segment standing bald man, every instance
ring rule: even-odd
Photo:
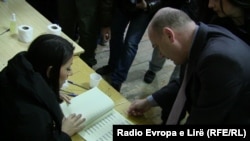
[[[180,117],[176,117],[179,123],[186,113],[189,113],[185,123],[188,124],[250,124],[250,114],[249,110],[250,104],[250,67],[247,63],[250,58],[250,47],[239,38],[226,29],[222,27],[214,25],[208,25],[201,23],[196,24],[187,14],[179,10],[171,8],[163,8],[158,11],[150,22],[148,33],[150,40],[155,48],[158,48],[163,56],[171,60],[177,65],[181,65],[180,80],[171,80],[168,85],[144,99],[135,100],[130,106],[128,110],[128,113],[133,116],[141,115],[152,107],[155,106],[160,106],[162,109],[162,123],[165,124],[175,100],[182,81],[184,76],[184,72],[185,66],[187,66],[186,83],[186,87],[184,90],[186,98],[185,104]]]

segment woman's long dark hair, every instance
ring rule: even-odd
[[[35,71],[39,72],[49,85],[56,95],[58,101],[61,101],[59,96],[59,92],[60,88],[59,85],[60,69],[62,65],[63,65],[72,57],[74,48],[72,43],[69,42],[65,39],[59,36],[51,34],[43,34],[45,35],[41,35],[38,37],[31,43],[29,48],[27,52],[27,58],[33,66]],[[48,78],[47,74],[47,69],[50,67],[48,66],[52,66],[49,76]]]
[[[244,9],[249,9],[250,7],[250,1],[248,0],[229,0],[229,2],[236,6],[237,6]]]
[[[250,44],[250,13],[250,0],[228,0],[231,4],[242,9],[244,13],[244,23],[242,26],[238,26],[234,23],[230,17],[219,18],[215,12],[211,9],[208,6],[208,4],[209,0],[196,0],[196,1],[198,4],[198,13],[199,21],[200,21],[211,24],[217,24],[227,28],[228,29],[239,37],[247,43]],[[223,3],[222,0],[220,0],[220,5],[223,12],[224,12],[224,10],[222,6]]]
[[[196,0],[198,6],[199,12],[199,17],[201,21],[209,22],[214,14],[215,14],[212,10],[211,11],[209,7],[208,9],[208,4],[209,0]],[[249,21],[250,14],[248,14],[250,9],[250,1],[248,0],[228,0],[231,4],[241,8],[244,10],[245,17],[246,21]],[[222,0],[220,0],[220,6],[223,12],[224,12],[224,10],[222,6]]]
[[[234,5],[243,9],[244,15],[244,20],[246,27],[247,32],[250,33],[250,26],[249,28],[250,22],[250,13],[249,15],[250,9],[250,0],[227,0]]]

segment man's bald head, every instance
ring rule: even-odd
[[[159,34],[161,33],[163,28],[165,27],[169,27],[169,28],[178,30],[180,28],[184,26],[188,23],[192,22],[192,19],[184,12],[180,10],[173,8],[167,7],[159,10],[154,16],[151,21],[149,25],[149,28],[153,28],[151,29],[155,31],[155,32]]]
[[[154,47],[158,48],[163,56],[170,59],[174,61],[175,64],[182,64],[186,62],[188,58],[188,56],[192,43],[194,36],[196,25],[195,23],[187,14],[180,10],[168,7],[159,10],[152,19],[150,23],[148,28],[148,32],[149,38]]]

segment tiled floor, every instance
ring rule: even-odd
[[[143,80],[144,75],[148,68],[149,62],[151,58],[152,53],[153,49],[149,40],[147,36],[147,32],[146,32],[141,42],[140,42],[138,51],[135,59],[129,71],[129,73],[127,79],[123,85],[122,84],[121,93],[122,95],[132,102],[132,101],[136,99],[145,97],[151,94],[155,91],[159,89],[163,86],[167,84],[169,80],[169,78],[173,70],[175,65],[169,60],[166,61],[162,70],[158,72],[154,81],[150,84],[145,83]],[[109,57],[109,46],[102,46],[98,45],[96,52],[97,65],[93,66],[94,71],[95,70],[107,64]],[[154,119],[156,123],[160,123],[160,109],[158,108],[154,108],[146,114],[150,117]]]

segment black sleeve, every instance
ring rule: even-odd
[[[100,2],[99,9],[100,7],[99,15],[100,19],[99,19],[101,27],[109,27],[111,25],[112,17],[113,9],[114,1],[112,0],[101,0]]]
[[[65,133],[64,132],[54,131],[54,140],[57,141],[71,141],[71,137]]]
[[[163,5],[162,0],[149,0],[145,1],[147,2],[147,10],[146,11],[150,13],[154,13],[159,9],[163,7]]]
[[[159,90],[152,94],[152,95],[154,99],[157,103],[162,109],[162,113],[161,117],[164,124],[165,123],[174,102],[181,84],[181,81],[183,78],[185,66],[184,65],[182,66],[178,66],[179,68],[179,70],[176,66],[176,68],[173,72],[171,76],[171,78],[168,84]]]

